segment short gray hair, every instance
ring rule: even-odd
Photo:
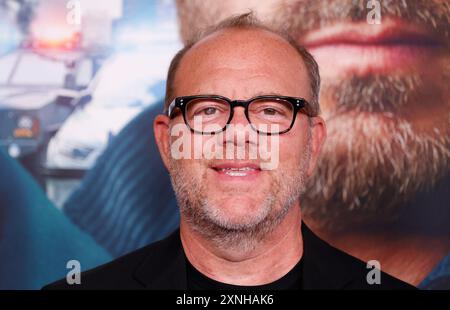
[[[304,108],[309,116],[317,116],[320,112],[319,98],[320,86],[320,77],[318,65],[313,57],[304,47],[300,45],[287,33],[283,31],[273,29],[264,24],[257,19],[252,12],[243,14],[229,17],[221,22],[200,32],[191,39],[185,45],[173,58],[169,67],[166,83],[166,92],[164,106],[164,112],[166,112],[170,103],[174,98],[175,88],[174,83],[176,72],[183,57],[197,42],[210,35],[221,30],[234,28],[241,29],[256,29],[265,30],[275,34],[286,40],[298,53],[301,57],[306,67],[310,83],[311,93],[311,99],[308,106]]]

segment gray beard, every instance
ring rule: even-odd
[[[192,229],[217,246],[226,249],[235,249],[241,251],[250,251],[280,224],[301,196],[305,189],[306,177],[306,168],[310,160],[311,153],[310,146],[305,153],[301,163],[297,170],[287,169],[283,172],[278,172],[279,178],[273,181],[270,192],[263,201],[263,212],[250,223],[240,224],[229,223],[217,215],[217,206],[212,205],[207,198],[205,186],[206,182],[204,175],[199,181],[185,175],[177,160],[171,160],[170,167],[171,182],[175,192],[182,216],[190,227]],[[233,194],[239,195],[239,191]]]
[[[449,113],[443,115],[438,119],[433,119],[435,127],[424,130],[417,130],[402,114],[412,99],[421,100],[425,97],[421,90],[426,89],[418,76],[399,77],[389,76],[373,76],[366,78],[353,78],[335,85],[325,85],[324,94],[331,94],[337,108],[326,116],[328,131],[328,135],[315,176],[308,182],[306,193],[303,198],[302,210],[304,217],[312,219],[317,226],[336,231],[371,225],[385,224],[396,220],[405,204],[419,192],[428,190],[449,173],[450,138]],[[436,86],[433,104],[449,106],[448,97]],[[369,112],[378,116],[370,118],[360,112]],[[449,77],[443,76],[445,82]]]

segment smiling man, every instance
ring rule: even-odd
[[[381,272],[378,283],[372,283],[366,264],[332,247],[314,235],[302,221],[301,202],[306,183],[313,173],[326,134],[325,123],[319,115],[318,95],[320,80],[317,64],[311,55],[286,34],[273,31],[261,24],[250,14],[244,14],[227,20],[199,35],[175,56],[169,69],[164,114],[157,116],[154,122],[155,138],[163,161],[169,172],[180,209],[180,228],[167,238],[81,275],[81,284],[74,288],[173,289],[343,289],[411,288],[407,284]],[[215,144],[216,148],[205,156],[177,159],[175,155],[180,148],[173,148],[173,129],[180,126],[186,128],[185,135],[200,136],[202,142]],[[277,150],[279,157],[277,165],[265,168],[263,158],[249,159],[250,146],[263,147],[259,137],[266,137],[271,150]],[[48,288],[70,287],[63,281]],[[182,145],[194,151],[199,145]],[[233,151],[226,156],[219,156],[231,147]],[[244,158],[238,157],[239,149],[245,154]]]

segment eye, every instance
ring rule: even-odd
[[[221,100],[207,99],[199,98],[201,99],[194,100],[189,103],[186,108],[187,114],[189,118],[193,118],[196,116],[201,116],[205,119],[211,120],[220,117],[224,117],[228,114],[229,110],[229,104],[226,102],[222,102]]]
[[[278,113],[279,112],[272,108],[265,108],[263,111],[264,114],[267,115],[272,115],[272,116]]]
[[[206,115],[212,115],[216,113],[217,111],[218,110],[214,107],[208,107],[200,111],[200,113],[204,113]]]

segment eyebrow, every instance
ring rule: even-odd
[[[260,91],[255,93],[254,93],[252,97],[264,96],[264,95],[281,96],[286,96],[282,94],[277,92],[270,92]]]

